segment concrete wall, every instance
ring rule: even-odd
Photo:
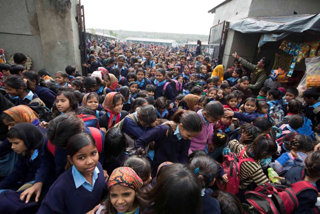
[[[225,47],[223,61],[223,66],[228,67],[232,66],[234,58],[230,55],[235,51],[239,54],[238,55],[247,59],[252,62],[253,61],[256,54],[257,48],[257,44],[259,40],[260,36],[260,34],[242,34],[242,33],[231,30],[229,30],[227,39]]]
[[[294,10],[295,11],[299,14],[313,14],[320,13],[320,1],[318,0],[252,0],[251,7],[250,5],[249,17],[274,16],[278,16],[293,15]]]
[[[64,70],[67,64],[76,65],[79,69],[81,65],[80,61],[79,40],[76,18],[76,8],[77,0],[72,0],[71,9],[69,9],[62,15],[58,13],[54,4],[49,0],[0,0],[0,18],[1,22],[0,29],[0,48],[4,48],[7,58],[16,52],[21,52],[31,57],[33,64],[32,69],[37,70],[45,68],[52,74],[59,70]]]
[[[252,0],[232,0],[232,1],[225,4],[216,9],[216,11],[214,17],[213,26],[224,21],[229,21],[238,20],[242,18],[248,17],[248,15],[250,7]]]

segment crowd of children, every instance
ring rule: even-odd
[[[269,87],[263,84],[268,78],[268,59],[262,58],[256,66],[234,53],[234,66],[225,70],[223,65],[212,66],[210,57],[197,54],[185,47],[177,48],[150,45],[123,43],[111,43],[92,41],[84,67],[86,76],[80,75],[75,66],[67,65],[64,71],[57,71],[52,77],[46,70],[34,71],[25,69],[26,56],[20,52],[14,55],[14,65],[0,64],[1,109],[0,124],[0,213],[94,213],[159,214],[234,213],[317,213],[320,203],[318,199],[320,172],[320,147],[318,143],[320,130],[320,110],[319,91],[312,87],[301,93],[294,87]],[[295,202],[294,207],[283,201],[290,200]]]

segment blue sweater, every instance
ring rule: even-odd
[[[152,175],[155,176],[157,171],[158,166],[162,163],[166,161],[170,161],[176,163],[180,163],[185,164],[188,160],[188,150],[190,146],[190,140],[178,139],[177,136],[172,133],[167,133],[169,127],[166,125],[160,125],[148,131],[142,136],[136,140],[136,148],[141,148],[139,147],[145,148],[150,142],[155,141],[155,146],[154,150],[155,150],[154,158],[152,164]]]
[[[205,194],[201,196],[202,206],[202,214],[210,214],[214,213],[215,214],[219,214],[221,213],[219,201],[213,197],[211,196],[213,192],[211,189],[204,189],[201,191]]]
[[[174,101],[175,97],[174,91],[173,90],[171,84],[168,84],[165,91],[163,90],[164,86],[165,85],[161,86],[156,86],[154,97],[156,100],[159,97],[163,96],[167,98],[166,99],[173,101]]]
[[[250,123],[252,122],[259,116],[258,113],[254,112],[250,113],[244,113],[234,112],[234,117],[239,119],[240,121],[240,123],[246,122]]]
[[[122,132],[126,133],[127,134],[131,137],[136,140],[137,139],[141,136],[143,136],[147,131],[151,129],[152,128],[143,127],[139,124],[137,124],[130,118],[126,117],[124,120],[122,128]],[[137,114],[135,113],[134,113],[135,115]]]
[[[35,89],[35,92],[38,96],[45,104],[49,109],[51,109],[56,98],[56,94],[51,90],[48,88],[37,85]]]
[[[37,213],[41,214],[50,213],[86,213],[91,210],[100,203],[102,199],[106,192],[106,185],[102,167],[100,163],[98,164],[99,173],[92,192],[89,191],[82,186],[76,188],[72,173],[72,167],[63,173],[53,184],[50,188]]]

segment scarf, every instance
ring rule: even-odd
[[[15,106],[4,111],[4,113],[6,113],[8,115],[17,123],[25,122],[26,123],[32,123],[37,120],[38,121],[39,119],[37,114],[29,107],[25,105],[17,105],[19,106]]]
[[[110,176],[108,183],[108,187],[109,189],[113,186],[117,184],[122,185],[120,186],[128,187],[134,190],[137,190],[141,188],[143,184],[143,182],[142,180],[136,173],[132,168],[128,167],[119,167],[115,169],[114,169],[111,175]]]
[[[116,87],[117,89],[118,84],[118,80],[113,74],[109,73],[110,80],[110,84],[109,88],[113,91],[115,91]]]
[[[115,124],[119,122],[120,122],[120,113],[114,113],[112,110],[114,106],[113,100],[115,95],[117,94],[121,94],[118,92],[111,92],[107,94],[103,103],[102,106],[110,115],[107,126],[108,129],[112,127],[113,125],[114,117],[116,117],[115,122]]]
[[[155,83],[156,87],[160,87],[165,85],[166,81],[167,80],[164,80],[160,82],[159,81],[155,79],[154,81],[154,85]]]
[[[164,118],[167,117],[168,112],[169,113],[167,109],[166,109],[162,112],[158,111],[158,109],[155,111],[157,112],[157,116],[160,118]]]
[[[193,94],[189,94],[185,96],[182,100],[183,101],[186,103],[188,110],[193,110],[195,105],[197,105],[199,102],[200,96],[198,96]]]
[[[144,86],[145,80],[146,79],[142,79],[141,83],[138,79],[136,82],[137,82],[139,88],[142,88]]]

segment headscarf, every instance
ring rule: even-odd
[[[143,183],[142,179],[140,178],[132,168],[128,167],[120,167],[115,169],[114,169],[109,179],[108,183],[108,187],[109,189],[113,186],[118,184],[125,187],[128,187],[136,191],[142,187]]]
[[[200,96],[192,94],[189,94],[185,96],[182,100],[183,101],[186,103],[188,110],[193,110],[194,106],[198,104],[200,99]]]
[[[14,130],[18,133],[19,137],[19,139],[23,140],[24,143],[28,149],[28,150],[32,150],[39,149],[41,146],[42,145],[44,136],[43,135],[41,131],[37,127],[32,124],[28,123],[19,123],[10,129],[10,133],[13,129]]]
[[[25,105],[17,105],[19,106],[15,106],[4,111],[4,113],[5,113],[11,117],[16,123],[20,123],[24,122],[27,123],[32,123],[36,120],[40,121],[39,120],[38,115],[29,107]]]
[[[94,77],[92,78],[98,77],[102,82],[102,75],[101,71],[94,71],[91,75],[90,77]]]
[[[109,88],[113,91],[117,88],[118,84],[118,79],[115,77],[116,76],[110,73],[109,74],[110,80],[110,84]]]
[[[212,72],[211,78],[212,77],[214,77],[215,76],[219,78],[220,80],[220,82],[222,82],[224,78],[224,70],[223,65],[217,65]]]
[[[116,113],[112,111],[112,110],[114,106],[113,100],[114,102],[114,96],[117,94],[121,94],[118,92],[111,92],[107,94],[102,105],[102,106],[110,115],[108,123],[108,129],[112,127],[114,117],[116,117],[116,119],[115,123],[121,122],[120,121],[120,113]]]

